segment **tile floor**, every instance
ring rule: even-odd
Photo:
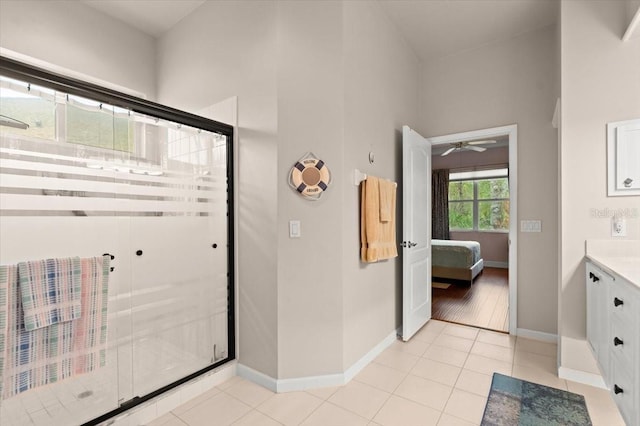
[[[357,426],[361,425],[400,426],[422,425],[459,426],[480,424],[490,387],[493,371],[584,395],[593,424],[610,426],[625,425],[607,391],[557,378],[556,371],[556,345],[484,330],[432,320],[407,343],[397,341],[360,372],[351,382],[343,386],[277,394],[239,377],[235,377],[150,423],[149,426],[216,426],[220,425],[265,426],[277,425],[332,426]]]

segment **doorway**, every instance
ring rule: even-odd
[[[432,151],[437,156],[449,151],[449,155],[461,155],[457,152],[471,146],[470,151],[485,151],[482,148],[491,144],[502,145],[509,151],[504,154],[507,161],[497,161],[493,163],[485,161],[485,167],[476,167],[476,173],[466,173],[466,194],[454,207],[465,207],[468,211],[472,221],[465,224],[465,218],[453,218],[454,227],[467,227],[474,232],[452,232],[457,240],[466,235],[483,241],[489,235],[482,230],[483,226],[478,224],[480,214],[478,206],[478,188],[477,180],[481,177],[499,179],[504,175],[508,191],[507,205],[508,223],[501,232],[506,248],[507,259],[485,261],[481,272],[473,272],[473,284],[460,286],[461,282],[435,278],[432,302],[434,319],[448,309],[450,317],[440,318],[453,322],[458,322],[515,334],[517,325],[517,124],[441,136],[426,139],[432,146]],[[451,301],[457,298],[455,306],[435,306],[443,301],[439,296]],[[473,172],[473,168],[467,167],[456,171],[463,172]],[[452,174],[458,181],[465,177],[461,172],[457,177]],[[498,326],[502,314],[503,326]],[[494,204],[498,204],[499,200],[494,200]],[[482,301],[491,299],[486,304]],[[500,303],[499,298],[506,299]],[[479,250],[482,254],[482,243]],[[474,323],[474,318],[479,320]]]

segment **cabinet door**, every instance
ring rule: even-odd
[[[609,287],[613,284],[613,279],[599,268],[588,261],[586,267],[587,311],[587,339],[598,362],[603,378],[608,385],[609,383],[609,331],[609,323],[607,305]]]
[[[602,319],[598,307],[598,291],[600,286],[599,282],[593,281],[595,267],[591,263],[587,262],[586,267],[586,273],[587,277],[586,282],[587,312],[587,338],[588,342],[591,347],[594,354],[597,357],[599,346],[598,325],[598,321]]]

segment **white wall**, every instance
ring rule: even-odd
[[[77,1],[57,1],[3,0],[0,4],[0,47],[61,67],[133,90],[153,101],[156,93],[155,66],[155,42],[153,38],[97,11]]]
[[[610,239],[610,220],[592,214],[592,210],[640,209],[640,197],[607,197],[606,123],[640,117],[640,39],[635,38],[623,43],[621,37],[626,27],[626,2],[596,1],[568,1],[561,4],[562,105],[561,140],[562,157],[561,168],[562,213],[561,290],[561,313],[559,328],[563,341],[569,339],[585,339],[586,302],[584,261],[585,239]],[[560,365],[569,368],[576,368],[580,356],[562,345]],[[637,216],[627,218],[627,239],[640,239],[640,220]]]
[[[278,253],[277,217],[279,190],[278,184],[277,39],[277,3],[270,1],[240,2],[217,2],[207,2],[158,40],[158,101],[186,110],[196,111],[232,96],[237,96],[238,110],[237,142],[238,194],[236,201],[238,225],[238,258],[237,295],[240,321],[238,330],[239,358],[241,363],[272,377],[277,377],[278,307],[277,269]]]
[[[511,124],[518,124],[518,217],[511,220],[533,219],[542,220],[542,233],[522,233],[518,235],[518,327],[553,334],[557,332],[557,192],[557,135],[551,124],[556,98],[554,77],[557,64],[555,53],[554,27],[547,27],[509,40],[490,44],[474,50],[462,52],[423,64],[421,96],[421,133],[428,137]]]
[[[416,128],[418,122],[419,94],[419,63],[416,55],[398,34],[396,29],[374,4],[346,1],[344,5],[344,89],[345,109],[343,181],[336,183],[343,188],[342,218],[343,222],[342,245],[343,249],[344,339],[344,351],[345,367],[349,367],[365,353],[401,325],[402,264],[400,258],[367,265],[360,262],[359,225],[359,200],[358,189],[353,182],[354,169],[397,181],[400,189],[402,177],[401,130],[403,124]],[[397,195],[397,241],[401,240],[401,210],[402,200],[400,191]],[[375,162],[372,166],[368,161],[370,151],[375,154]]]
[[[342,44],[343,6],[341,2],[284,2],[277,3],[278,41],[278,180],[278,378],[283,379],[339,373],[343,371],[342,349],[343,321],[343,276],[341,243],[344,175],[342,171],[344,115]],[[288,186],[288,179],[291,168],[300,157],[310,151],[323,160],[331,171],[333,183],[319,201],[306,201]],[[288,238],[289,223],[291,219],[301,220],[301,238]]]
[[[416,125],[418,116],[418,60],[376,5],[368,2],[207,2],[159,40],[159,101],[194,111],[216,101],[238,95],[239,177],[238,217],[239,221],[239,362],[276,380],[342,373],[400,326],[399,259],[365,266],[359,262],[359,239],[358,192],[352,181],[355,167],[397,181],[401,175],[399,137],[402,124]],[[309,150],[325,161],[332,173],[333,184],[318,202],[303,201],[288,185],[288,173],[295,162]],[[301,220],[302,238],[288,238],[288,221]],[[371,168],[367,161],[369,151],[376,152],[377,163]]]

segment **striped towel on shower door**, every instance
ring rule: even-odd
[[[0,396],[2,396],[4,369],[6,362],[6,354],[8,326],[8,292],[11,284],[13,286],[17,286],[17,266],[11,265],[13,266],[0,266]]]
[[[23,262],[18,263],[18,270],[20,294],[22,298],[22,306],[24,313],[24,321],[25,329],[29,331],[79,318],[81,313],[81,279],[80,257],[69,258],[51,259]]]
[[[80,374],[92,371],[105,364],[107,328],[107,302],[109,267],[110,259],[108,255],[94,258],[80,259],[81,273],[81,314],[79,319],[57,323],[30,331],[25,327],[21,296],[18,290],[18,268],[14,266],[0,266],[0,289],[4,277],[7,298],[6,307],[7,329],[5,343],[5,359],[2,380],[2,398],[6,399],[22,392]]]
[[[73,374],[79,374],[95,370],[96,368],[104,366],[106,362],[107,325],[108,303],[108,284],[110,268],[110,255],[81,259],[82,303],[81,319],[73,322],[76,326],[74,333],[74,356]]]

